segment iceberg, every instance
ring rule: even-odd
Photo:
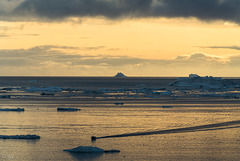
[[[0,111],[15,111],[20,112],[25,111],[24,108],[7,108],[5,109],[0,109]]]
[[[119,72],[113,77],[118,78],[125,78],[128,77],[123,74],[124,73]]]
[[[237,84],[230,80],[220,78],[216,77],[209,76],[201,77],[196,74],[190,74],[187,78],[185,77],[177,79],[175,82],[169,84],[169,86],[181,88],[188,89],[205,89],[207,90],[212,89],[216,90],[217,89],[225,89],[234,88]]]
[[[28,139],[33,140],[40,139],[40,136],[36,135],[0,135],[0,139]]]
[[[81,146],[71,149],[66,149],[62,151],[64,151],[76,153],[97,153],[112,152],[121,152],[118,150],[113,149],[109,150],[105,150],[97,147],[87,146]]]
[[[78,111],[82,109],[74,108],[57,108],[57,111]]]

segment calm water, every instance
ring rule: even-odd
[[[228,128],[191,132],[162,134],[138,136],[100,139],[92,143],[90,137],[94,135],[99,137],[103,136],[127,133],[162,130],[203,125],[240,120],[240,104],[208,104],[210,103],[200,104],[191,103],[185,104],[174,104],[173,108],[161,108],[162,104],[148,102],[144,104],[138,103],[127,103],[122,106],[116,106],[111,103],[91,101],[79,103],[55,100],[51,97],[48,101],[32,101],[31,98],[22,99],[0,99],[0,107],[18,107],[25,108],[25,112],[0,112],[0,135],[9,135],[32,134],[40,135],[41,139],[36,141],[32,140],[6,140],[0,139],[0,160],[12,160],[21,161],[44,160],[98,160],[102,161],[109,160],[176,160],[239,160],[240,158],[240,130],[239,125],[232,126]],[[135,80],[130,79],[124,83],[118,84],[116,80],[112,81],[108,79],[109,83],[103,80],[86,78],[79,79],[75,78],[61,79],[26,78],[10,79],[1,79],[2,87],[21,86],[62,86],[74,88],[107,87],[115,88],[125,86],[133,86],[144,83],[153,86],[164,86],[171,80],[167,79],[155,79]],[[62,150],[78,147],[76,146],[94,146],[105,149],[117,149],[121,151],[120,153],[104,154],[71,154]],[[76,112],[57,112],[57,107],[71,107],[80,108],[83,110]],[[162,80],[162,82],[156,81]]]
[[[120,138],[112,138],[100,139],[95,142],[90,141],[91,135],[101,136],[125,133],[133,132],[161,130],[174,128],[217,123],[234,120],[239,120],[240,116],[240,106],[236,105],[227,106],[215,105],[189,105],[185,107],[177,106],[170,109],[166,109],[160,108],[156,105],[143,106],[139,104],[138,107],[129,105],[125,107],[117,107],[109,105],[99,105],[99,107],[90,104],[78,106],[79,105],[67,105],[70,107],[78,107],[83,110],[76,112],[56,112],[57,104],[45,105],[21,105],[27,111],[18,113],[14,112],[0,112],[0,126],[1,134],[7,135],[20,134],[36,134],[41,136],[41,139],[37,141],[27,140],[0,140],[0,160],[98,160],[239,160],[240,156],[240,128],[204,131],[169,134],[161,134],[145,136],[136,136]],[[115,154],[77,154],[73,155],[63,151],[63,149],[73,148],[79,146],[96,146],[105,149],[117,149],[122,152]],[[11,105],[14,106],[19,107],[20,105]]]

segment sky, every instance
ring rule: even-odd
[[[188,76],[191,72],[201,76],[240,77],[240,32],[240,0],[0,0],[0,76],[114,76],[117,72],[121,72],[128,76],[155,76],[159,77],[170,76]]]

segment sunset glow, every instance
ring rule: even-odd
[[[219,15],[217,8],[227,4],[231,7],[232,0],[226,1],[214,0],[215,4],[203,0],[202,4],[196,1],[198,6],[199,12],[210,12],[207,7],[213,7],[212,10],[216,9],[215,17],[213,13],[209,13],[209,17],[202,17],[200,13],[192,12],[188,6],[184,5],[190,11],[182,14],[179,10],[179,15],[172,15],[170,8],[171,6],[170,1],[158,0],[151,0],[142,2],[142,7],[151,8],[151,13],[143,10],[141,15],[140,0],[134,5],[127,1],[123,5],[121,0],[114,2],[105,0],[93,2],[92,6],[98,4],[99,8],[94,12],[91,7],[87,11],[75,12],[74,4],[68,1],[62,4],[59,3],[59,8],[51,6],[47,1],[17,0],[10,1],[2,0],[0,10],[1,15],[0,36],[0,62],[2,69],[0,75],[18,76],[51,76],[111,76],[120,71],[129,76],[185,76],[191,73],[197,73],[201,75],[226,76],[232,76],[239,77],[240,73],[237,69],[240,67],[239,40],[240,32],[239,21],[230,15]],[[116,13],[112,11],[101,12],[101,8],[108,4],[123,7],[133,7],[132,12],[122,13]],[[169,12],[163,13],[159,13],[155,10],[159,8],[164,8],[164,4],[169,7]],[[84,1],[79,0],[73,3],[79,2],[79,10],[86,5]],[[181,2],[171,0],[179,9],[183,7]],[[44,4],[48,6],[42,12]],[[189,3],[195,3],[195,1],[189,1]],[[236,12],[235,17],[240,16]],[[63,6],[68,7],[65,11]],[[52,1],[53,5],[57,1]],[[30,5],[34,6],[31,10]],[[70,13],[67,12],[68,8]]]

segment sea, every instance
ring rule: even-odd
[[[235,99],[213,98],[189,96],[155,95],[150,95],[148,91],[154,91],[159,93],[169,91],[168,84],[175,81],[177,77],[132,77],[124,78],[102,77],[0,77],[0,108],[24,108],[24,112],[8,111],[0,111],[0,135],[38,135],[42,138],[36,140],[20,139],[0,139],[0,160],[29,161],[43,161],[47,160],[60,161],[136,161],[134,160],[143,161],[156,160],[163,161],[209,161],[240,161],[240,99]],[[91,146],[101,148],[105,150],[116,149],[121,151],[117,153],[70,153],[62,150],[75,148],[79,146]],[[77,108],[81,111],[57,111],[57,107],[70,108]],[[92,136],[98,137],[95,141],[90,140]],[[236,81],[240,79],[230,78]],[[175,92],[177,95],[180,91]]]

